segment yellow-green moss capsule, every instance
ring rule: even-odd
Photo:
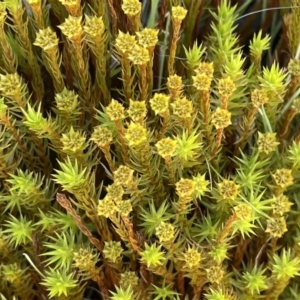
[[[111,216],[113,216],[116,211],[116,205],[112,199],[106,197],[105,199],[99,200],[97,208],[97,212],[99,216],[103,216],[107,218],[108,218]]]
[[[282,168],[284,169],[277,169],[276,171],[272,176],[276,184],[277,185],[284,189],[293,184],[294,180],[293,182],[292,170],[286,169]]]
[[[126,289],[130,286],[134,288],[134,287],[138,286],[139,280],[138,276],[134,273],[136,272],[127,271],[121,274],[120,282],[120,286],[125,289]]]
[[[197,90],[202,91],[209,91],[211,86],[212,78],[208,76],[205,74],[197,74],[196,76],[192,76],[193,80],[193,85]]]
[[[88,15],[85,15],[85,24],[83,28],[84,28],[85,33],[92,37],[102,36],[105,31],[105,26],[102,17],[98,17],[94,16],[89,17]]]
[[[124,191],[122,185],[117,183],[112,183],[114,184],[110,185],[106,188],[107,192],[106,198],[108,198],[112,200],[116,203],[117,202],[122,201],[122,198],[124,194]]]
[[[159,238],[160,242],[165,242],[169,241],[174,237],[175,229],[173,225],[169,223],[163,222],[161,222],[159,226],[156,229],[156,236]]]
[[[74,91],[70,91],[65,88],[64,89],[62,92],[55,95],[55,99],[57,108],[60,110],[68,113],[71,114],[74,112],[78,105],[78,96]]]
[[[195,191],[195,186],[196,186],[194,181],[190,179],[185,179],[181,178],[179,182],[176,183],[176,191],[179,196],[179,197],[184,198],[188,198],[192,196]]]
[[[197,249],[189,248],[183,254],[183,259],[185,263],[185,267],[189,268],[190,269],[199,267],[199,265],[201,260],[201,256]]]
[[[179,97],[181,94],[184,86],[183,85],[182,81],[182,77],[179,76],[175,74],[174,75],[170,75],[167,80],[167,86],[169,91],[173,98]]]
[[[138,38],[138,44],[143,47],[146,48],[150,48],[155,47],[158,41],[158,30],[147,28],[146,28],[139,32],[136,32],[136,34]]]
[[[249,205],[245,204],[240,204],[236,206],[235,205],[234,210],[235,214],[238,219],[243,220],[247,220],[251,219],[252,215],[252,209]]]
[[[147,139],[147,131],[142,125],[138,124],[136,124],[132,122],[133,123],[130,123],[127,130],[125,134],[125,138],[128,143],[129,146],[138,146],[145,142]]]
[[[84,150],[88,145],[87,145],[85,136],[83,136],[80,132],[76,131],[75,132],[72,126],[67,134],[62,134],[61,143],[62,141],[63,147],[63,151],[68,152],[76,153],[77,152],[83,152]]]
[[[267,232],[271,235],[270,236],[279,238],[287,231],[286,222],[283,216],[279,218],[272,218],[268,220],[267,221],[267,229],[264,231]]]
[[[218,85],[218,90],[220,95],[224,97],[229,97],[233,94],[236,89],[236,86],[232,79],[229,77],[222,79],[219,80]]]
[[[178,143],[174,140],[168,137],[168,138],[161,139],[157,144],[156,142],[156,146],[158,154],[164,158],[173,156],[175,152],[177,144]]]
[[[218,265],[217,266],[213,266],[207,269],[207,278],[209,282],[213,283],[220,284],[223,279],[224,275],[224,271],[222,267]]]
[[[118,35],[116,39],[115,45],[118,50],[122,53],[129,53],[135,45],[136,43],[136,38],[128,33],[124,33],[120,31],[119,31]]]
[[[127,217],[133,209],[132,208],[131,201],[129,200],[122,200],[117,203],[117,211],[122,215]]]
[[[136,45],[134,45],[129,54],[128,57],[135,65],[144,65],[148,63],[150,59],[149,53],[148,50],[140,46]]]
[[[145,101],[135,101],[131,99],[130,100],[130,105],[128,110],[127,111],[128,114],[134,122],[138,122],[142,120],[146,117],[147,111],[145,103]]]
[[[121,120],[125,118],[125,108],[117,101],[113,99],[112,99],[111,103],[106,107],[106,113],[112,121],[117,121]]]
[[[288,197],[283,194],[281,194],[274,197],[275,201],[272,205],[273,213],[276,215],[282,216],[290,211],[291,205],[292,207],[293,203],[289,201]]]
[[[189,100],[184,97],[185,98],[179,98],[174,101],[171,105],[173,109],[173,113],[182,119],[187,119],[191,117],[194,111],[192,101]]]
[[[214,113],[212,114],[212,118],[211,123],[214,125],[216,129],[225,128],[231,124],[231,113],[227,110],[218,107]]]
[[[125,14],[131,17],[137,16],[141,11],[141,5],[140,1],[136,0],[123,0],[122,9]]]
[[[39,30],[36,35],[36,38],[34,43],[33,44],[40,47],[45,51],[49,50],[58,46],[59,39],[58,39],[56,34],[49,26],[48,28]]]
[[[155,93],[153,97],[150,101],[150,105],[152,110],[154,111],[157,116],[157,114],[161,115],[165,113],[169,110],[169,103],[170,97],[164,94],[159,93]]]
[[[269,101],[269,99],[266,91],[257,89],[255,89],[251,94],[251,100],[254,106],[258,108],[262,106]]]
[[[62,31],[64,35],[68,37],[68,39],[74,41],[74,42],[78,42],[80,41],[83,34],[82,19],[82,17],[77,17],[69,16],[65,21],[64,23],[58,26]]]
[[[259,152],[261,152],[267,154],[268,154],[275,151],[277,146],[279,145],[279,142],[276,141],[276,133],[262,133],[258,132],[258,139],[257,144]]]
[[[187,14],[187,10],[180,6],[173,6],[172,9],[172,20],[177,23],[181,23],[185,18]]]
[[[22,92],[22,82],[21,77],[17,74],[19,73],[16,73],[12,74],[5,74],[7,75],[0,74],[0,91],[2,95],[8,97],[12,97],[18,95]]]
[[[218,184],[218,189],[221,196],[224,200],[234,200],[237,198],[239,191],[239,185],[236,185],[233,181],[229,180],[222,180],[224,181]]]
[[[73,257],[74,265],[77,268],[82,272],[96,273],[97,271],[96,265],[98,260],[97,254],[93,253],[91,249],[88,249],[80,248],[79,251],[75,252]]]
[[[105,254],[105,258],[106,258],[115,263],[121,256],[122,252],[124,251],[121,245],[121,242],[109,241],[110,242],[105,242],[103,253]]]
[[[103,126],[99,126],[95,127],[91,137],[90,140],[96,143],[100,148],[109,146],[111,143],[113,139],[112,134],[110,130]]]
[[[209,78],[213,78],[214,69],[213,64],[214,63],[200,62],[196,70],[196,73],[208,76]]]
[[[113,173],[114,175],[114,181],[115,183],[123,185],[125,187],[126,187],[132,183],[133,179],[133,175],[134,171],[128,167],[123,165],[122,165],[118,167],[118,169]]]

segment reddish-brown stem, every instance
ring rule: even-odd
[[[218,151],[221,144],[222,136],[223,136],[224,128],[219,128],[217,131],[215,146],[213,151],[212,156],[214,157]]]
[[[284,119],[279,129],[280,132],[279,133],[280,137],[284,138],[288,133],[289,131],[290,125],[294,118],[297,114],[298,113],[294,108],[290,108],[286,113],[284,117]]]
[[[236,221],[237,217],[234,213],[227,221],[223,229],[217,238],[217,244],[221,244],[231,232],[234,221]]]
[[[168,66],[168,68],[169,76],[174,74],[174,66],[176,50],[177,46],[177,42],[179,37],[179,32],[181,23],[174,23],[174,30],[171,44],[170,51]]]
[[[113,36],[117,36],[117,15],[113,5],[113,0],[108,0],[108,6],[110,11],[112,23],[112,28]]]
[[[147,95],[147,75],[146,73],[147,67],[146,65],[142,65],[139,67],[141,72],[140,87],[141,94],[140,99],[140,101],[146,101]]]

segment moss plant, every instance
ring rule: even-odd
[[[300,144],[299,101],[300,73],[299,52],[300,0],[287,2],[279,1],[191,1],[137,1],[4,0],[0,4],[0,300],[54,299],[58,300],[105,299],[125,300],[138,299],[272,300],[283,299],[298,299],[300,294]],[[268,22],[275,16],[281,25],[282,38],[278,34],[278,25]],[[262,23],[256,26],[254,16],[261,16]],[[269,8],[260,15],[254,10]],[[241,30],[253,21],[253,27]]]

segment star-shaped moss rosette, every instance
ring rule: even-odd
[[[47,51],[58,46],[59,40],[55,32],[49,27],[45,28],[47,29],[40,29],[37,33],[35,42],[33,44],[40,47],[45,51]]]
[[[93,38],[95,38],[99,36],[101,37],[104,33],[105,31],[105,27],[102,16],[100,17],[95,16],[91,16],[85,15],[85,24],[83,27],[86,34]]]
[[[66,37],[71,41],[78,42],[80,42],[84,32],[83,30],[82,21],[82,17],[77,17],[69,16],[65,21],[64,23],[58,26]]]
[[[152,245],[145,244],[145,249],[141,254],[141,261],[146,264],[148,268],[150,267],[154,267],[162,265],[166,259],[165,254],[162,250],[161,248],[162,246],[161,245],[157,246],[156,244],[152,244]]]
[[[192,248],[189,246],[187,250],[183,253],[182,253],[183,255],[184,256],[179,259],[183,260],[185,264],[185,268],[187,268],[191,270],[195,269],[197,270],[200,266],[201,259],[201,255],[197,249]]]
[[[258,132],[258,139],[257,143],[258,147],[258,150],[263,153],[268,154],[275,151],[280,143],[276,141],[276,133],[269,133],[271,132],[264,133]]]
[[[184,87],[182,80],[182,77],[179,76],[175,74],[174,75],[170,75],[167,80],[167,84],[168,90],[170,93],[173,99],[180,97],[182,94]]]
[[[7,75],[0,74],[0,91],[2,95],[8,97],[12,97],[17,96],[22,94],[23,84],[22,85],[22,80],[18,73],[13,73],[15,74],[5,74]]]
[[[172,19],[174,22],[181,23],[185,18],[187,14],[187,10],[184,8],[180,6],[173,6],[172,9]]]
[[[125,14],[131,17],[134,17],[140,14],[141,10],[141,3],[137,0],[123,0],[122,6],[122,10],[123,10]]]
[[[168,110],[169,112],[169,105],[170,97],[167,95],[160,93],[155,93],[153,97],[149,100],[151,108],[157,115],[164,115]]]
[[[150,28],[144,28],[144,29],[138,32],[136,32],[136,34],[138,38],[138,44],[143,47],[146,48],[154,48],[156,45],[158,41],[158,30]]]
[[[279,238],[287,231],[286,222],[283,216],[278,218],[272,218],[268,220],[267,221],[267,227],[265,231],[266,232],[270,234],[270,236],[274,237],[275,238]]]
[[[123,54],[128,53],[130,53],[132,49],[135,45],[137,43],[136,38],[135,36],[128,34],[130,33],[125,33],[121,31],[119,31],[118,35],[115,42],[115,45],[118,51]]]
[[[238,195],[240,188],[241,187],[234,182],[235,181],[229,180],[223,180],[222,182],[218,184],[218,189],[221,196],[224,200],[228,200],[232,201],[236,199]]]
[[[284,169],[277,169],[272,175],[273,178],[276,184],[277,185],[282,188],[285,189],[291,185],[292,185],[294,181],[292,173],[292,170],[287,169],[283,168]]]
[[[227,110],[218,107],[214,113],[212,114],[212,118],[211,122],[215,127],[217,129],[223,129],[227,127],[232,124],[231,119],[231,113]]]
[[[137,147],[141,145],[145,142],[147,141],[148,134],[146,128],[145,129],[142,125],[131,122],[128,127],[125,134],[125,138],[128,143],[129,146],[133,147]]]
[[[137,276],[135,272],[129,271],[127,271],[121,274],[120,282],[120,286],[124,289],[126,289],[130,287],[135,288],[137,286],[138,286],[139,281],[139,277]]]
[[[68,156],[67,159],[63,162],[58,162],[60,169],[56,170],[56,174],[53,175],[54,179],[54,181],[62,186],[63,190],[65,190],[71,192],[76,192],[81,190],[81,191],[88,185],[87,168],[79,165],[77,159],[73,160],[71,160]]]

